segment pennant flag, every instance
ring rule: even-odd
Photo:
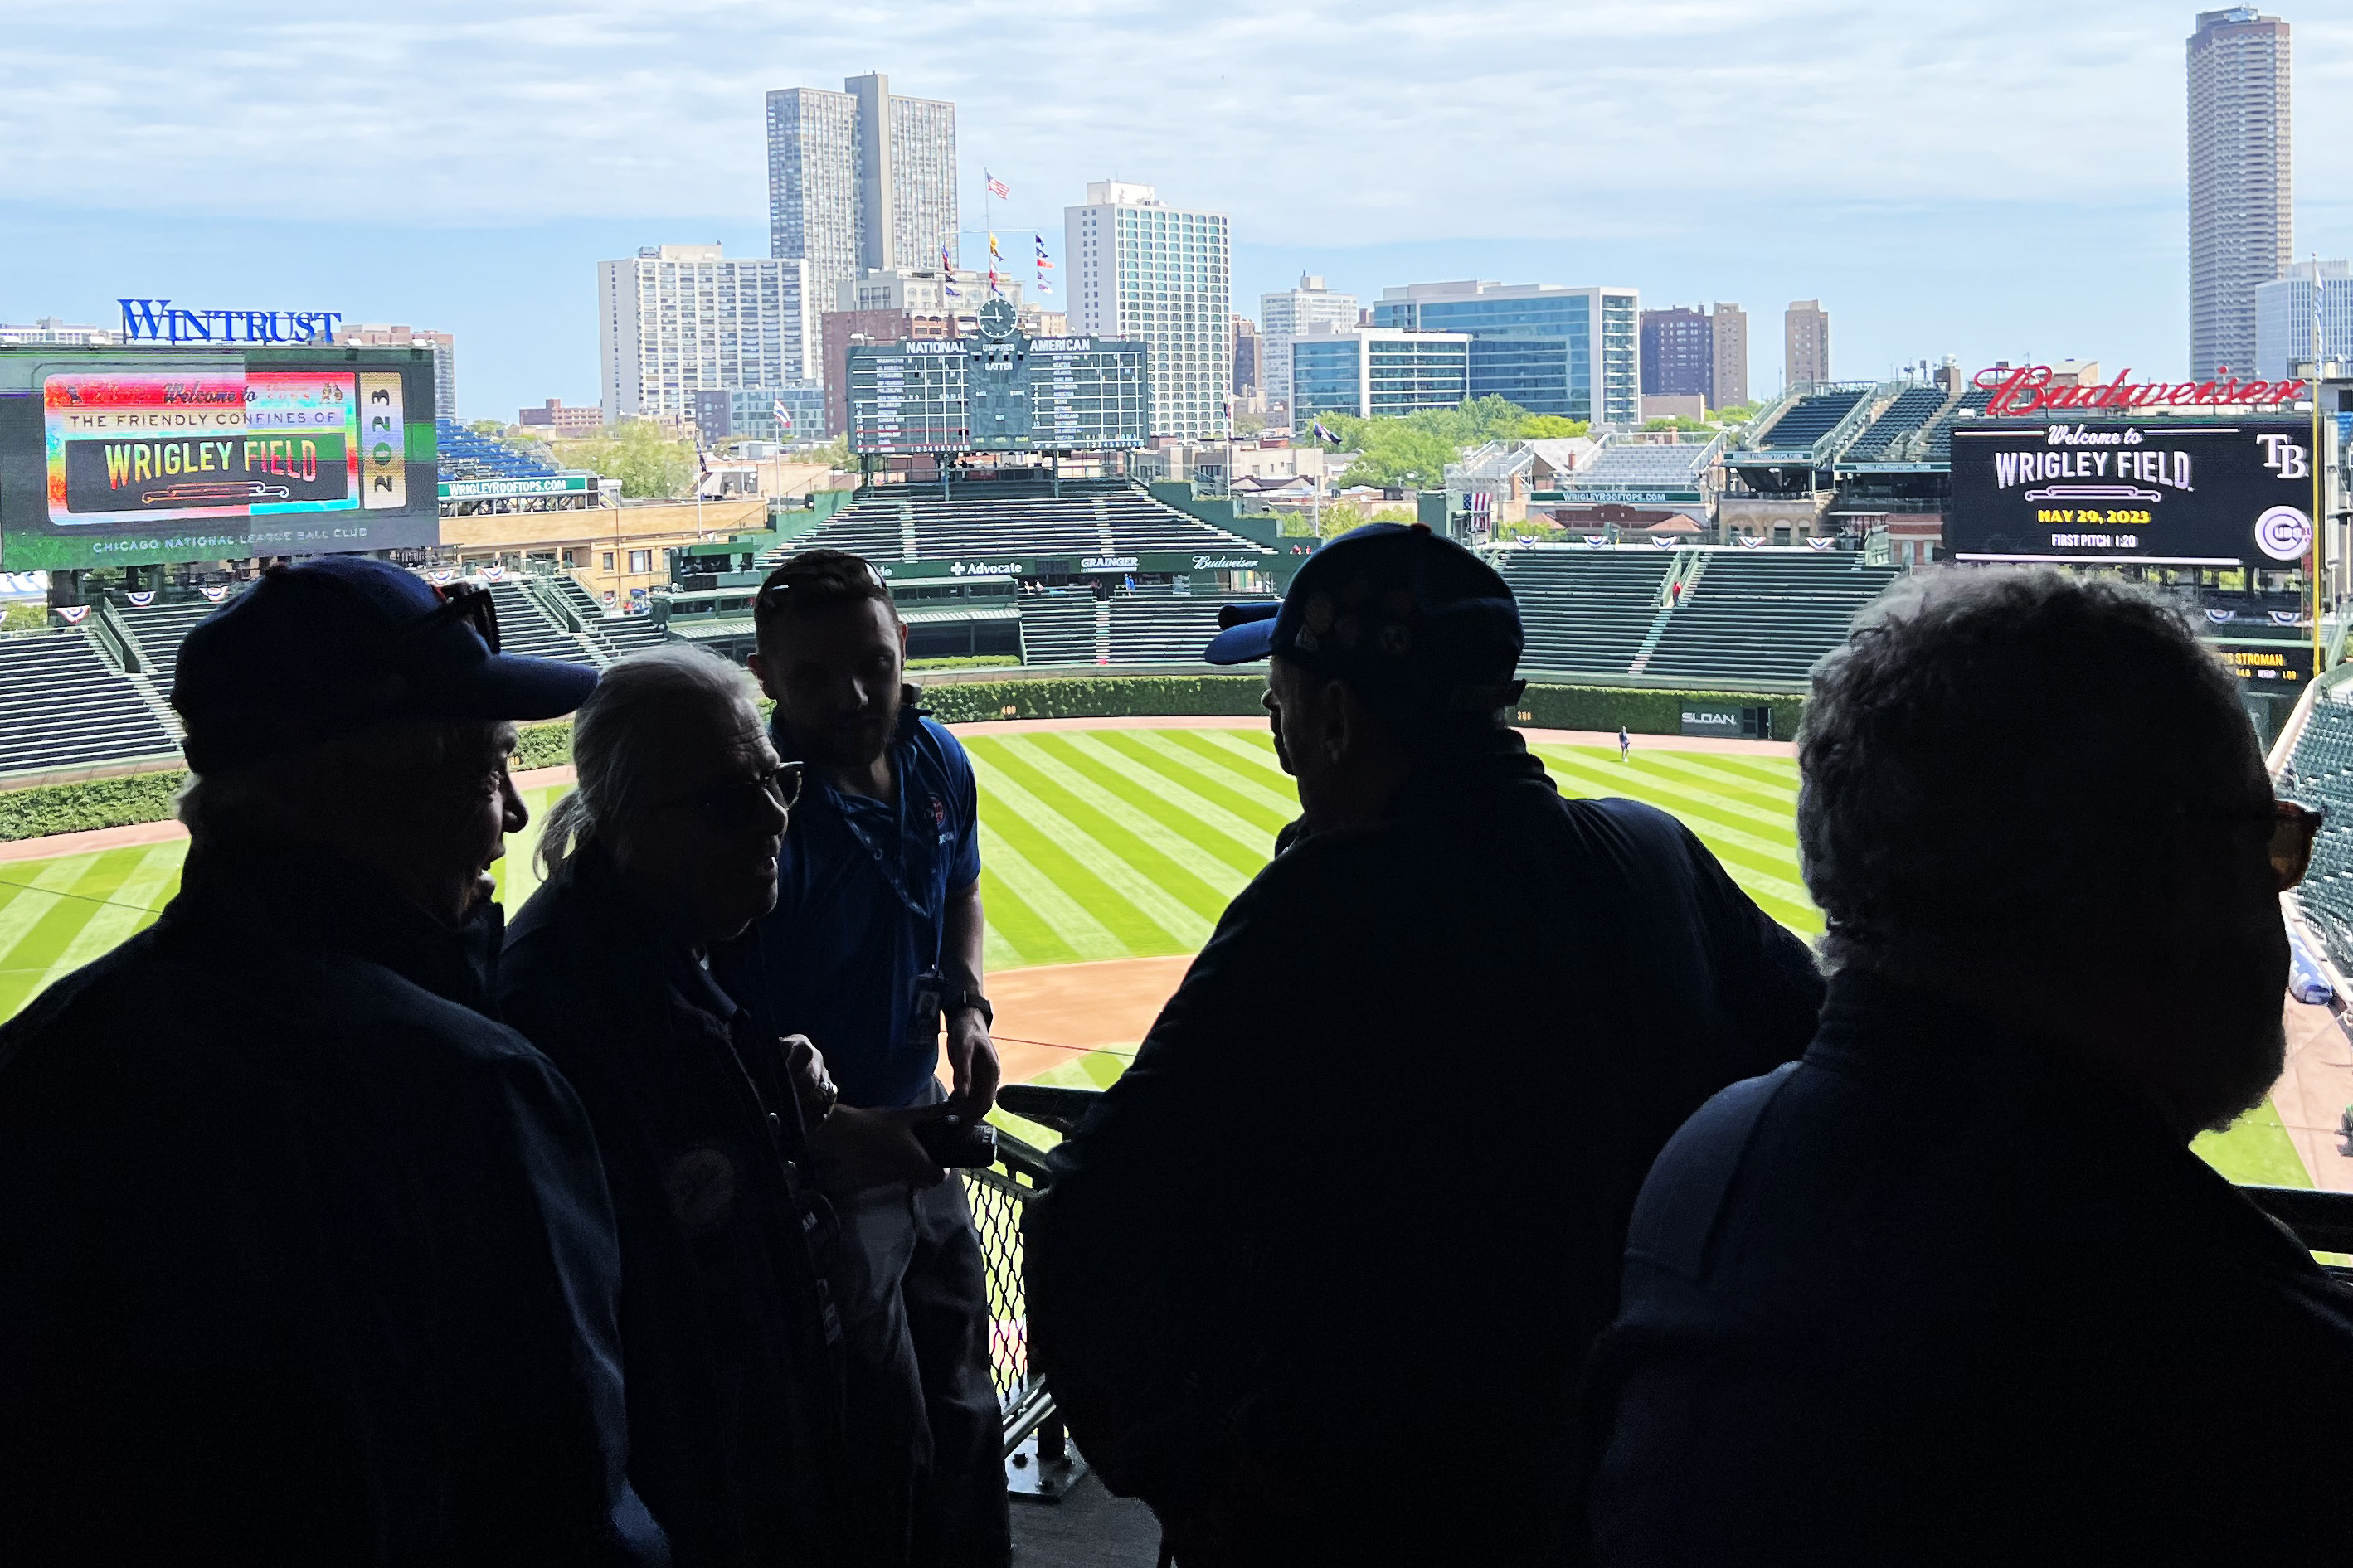
[[[1002,253],[999,247],[997,236],[992,231],[988,236],[988,254],[993,258],[1002,259]]]
[[[1036,237],[1037,252],[1037,265],[1041,268],[1051,269],[1055,265],[1050,258],[1041,235]]]
[[[987,190],[989,195],[1001,200],[1009,198],[1009,187],[1004,183],[997,179],[985,169],[984,173]]]
[[[700,476],[706,479],[710,471],[710,468],[707,451],[698,448],[697,457]]]

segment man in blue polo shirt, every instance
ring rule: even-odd
[[[910,703],[902,681],[905,631],[881,578],[861,557],[817,550],[773,573],[756,600],[754,673],[776,706],[771,728],[779,755],[807,764],[806,783],[779,857],[776,906],[744,938],[712,953],[713,974],[769,1033],[807,1035],[824,1054],[841,1100],[812,1135],[812,1152],[841,1223],[839,1255],[828,1273],[848,1349],[853,1513],[865,1563],[1004,1568],[1010,1552],[998,1411],[989,1368],[987,1269],[965,1198],[920,1138],[950,1117],[976,1121],[992,1106],[999,1072],[982,982],[983,932],[974,771],[959,742]],[[944,1029],[954,1091],[944,1096],[935,1079]]]

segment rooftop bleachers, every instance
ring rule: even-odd
[[[1713,443],[1630,443],[1622,445],[1612,443],[1570,481],[1575,488],[1629,489],[1695,485],[1714,448]]]
[[[550,461],[523,447],[482,435],[448,419],[436,420],[439,478],[445,480],[458,480],[553,476],[561,471]]]
[[[204,598],[154,603],[145,606],[134,605],[118,598],[111,608],[128,628],[153,667],[149,672],[158,691],[168,695],[174,680],[179,650],[189,630],[220,606]]]
[[[1519,602],[1526,640],[1520,668],[1552,672],[1626,673],[1657,614],[1660,597],[1678,555],[1663,551],[1598,550],[1575,546],[1500,548],[1488,555]]]
[[[1856,615],[1900,575],[1897,568],[1867,566],[1850,552],[1823,555],[1715,551],[1697,581],[1669,617],[1660,641],[1645,663],[1646,674],[1719,679],[1802,680],[1819,658],[1846,641]]]
[[[1941,386],[1922,385],[1906,388],[1871,425],[1844,454],[1842,460],[1852,462],[1888,461],[1891,448],[1931,421],[1944,406],[1949,395]]]
[[[177,754],[178,743],[136,684],[108,663],[85,627],[56,627],[0,637],[0,774],[72,768]]]
[[[1869,388],[1850,388],[1808,395],[1790,406],[1757,442],[1759,448],[1768,450],[1809,449],[1838,426],[1868,394]]]
[[[1965,416],[1980,416],[1989,405],[1992,395],[1990,389],[1973,389],[1964,394],[1954,408],[1937,419],[1924,431],[1919,460],[1926,462],[1949,462],[1951,432],[1955,424]]]
[[[2341,685],[2320,695],[2312,707],[2277,786],[2280,795],[2307,805],[2326,807],[2329,816],[2316,838],[2310,869],[2294,895],[2307,922],[2318,932],[2337,967],[2353,971],[2353,689]]]

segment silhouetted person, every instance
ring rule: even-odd
[[[387,563],[333,556],[270,572],[186,637],[173,686],[193,775],[178,804],[193,838],[180,890],[153,926],[50,988],[0,1033],[0,1549],[23,1563],[666,1563],[664,1538],[626,1481],[627,1437],[615,1322],[619,1258],[595,1141],[574,1091],[522,1037],[485,1016],[500,931],[489,871],[527,816],[507,774],[516,719],[568,712],[596,684],[593,671],[499,655],[489,594],[440,592]]]
[[[984,936],[976,775],[959,742],[915,705],[903,679],[906,629],[879,574],[860,556],[816,550],[771,573],[754,604],[758,647],[751,669],[776,703],[770,733],[779,755],[805,763],[804,788],[779,856],[776,906],[741,939],[713,950],[712,972],[769,1035],[806,1035],[824,1055],[841,1095],[828,1121],[822,1180],[841,1227],[829,1278],[847,1349],[851,1475],[849,1500],[862,1560],[881,1568],[1004,1568],[1011,1550],[998,1403],[991,1377],[988,1279],[964,1186],[926,1152],[914,1129],[954,1113],[977,1119],[990,1109],[1000,1075],[982,982]],[[946,1100],[934,1076],[944,1053],[954,1087]]]
[[[1818,669],[1801,737],[1800,847],[1835,971],[1819,1036],[1799,1063],[1719,1094],[1673,1138],[1645,1184],[1630,1235],[1622,1312],[1596,1359],[1595,1542],[1606,1563],[2314,1562],[2342,1552],[2345,1478],[2353,1472],[2353,1306],[2299,1247],[2189,1150],[2190,1138],[2258,1103],[2280,1070],[2287,953],[2277,895],[2303,873],[2314,823],[2274,799],[2232,676],[2176,612],[2130,586],[2038,573],[1935,574],[1895,596]]]
[[[825,1293],[818,1248],[830,1239],[829,1215],[808,1184],[809,1141],[801,1109],[822,1114],[807,1045],[763,1033],[712,979],[704,962],[712,944],[737,934],[772,906],[795,770],[779,766],[743,670],[698,647],[669,646],[612,665],[574,721],[577,787],[552,808],[539,851],[551,874],[512,924],[501,975],[501,1015],[547,1053],[580,1093],[594,1123],[618,1219],[623,1264],[620,1325],[634,1484],[669,1532],[679,1568],[762,1568],[847,1563],[839,1521],[843,1476],[839,1328]]]
[[[1085,1453],[1115,1489],[1153,1503],[1185,1568],[1233,1564],[1523,1563],[1539,1561],[1563,1532],[1582,1359],[1613,1310],[1624,1220],[1652,1155],[1683,1118],[1724,1083],[1789,1058],[1811,1033],[1820,988],[1805,946],[1766,917],[1679,823],[1628,800],[1565,800],[1502,717],[1519,695],[1520,619],[1507,585],[1470,552],[1419,528],[1379,523],[1340,536],[1307,561],[1282,605],[1220,635],[1208,656],[1220,664],[1272,657],[1268,698],[1279,756],[1300,787],[1302,831],[1234,901],[1129,1068],[1054,1158],[1056,1178],[1028,1220],[1032,1348]]]

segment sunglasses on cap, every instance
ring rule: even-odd
[[[434,591],[443,603],[431,614],[406,629],[406,636],[417,638],[452,622],[469,626],[480,637],[492,656],[501,653],[501,641],[494,596],[489,589],[471,584],[434,584]]]
[[[773,810],[791,811],[801,793],[805,768],[800,762],[782,763],[755,775],[720,785],[702,795],[664,803],[666,806],[694,811],[713,831],[744,832],[765,826]]]
[[[842,577],[849,574],[849,563],[835,560],[812,566],[790,561],[774,570],[764,582],[755,598],[755,609],[774,609],[785,602],[796,585],[821,586],[835,593],[840,592]],[[886,585],[886,581],[873,563],[859,559],[854,562],[858,574],[868,585]]]
[[[2285,892],[2301,883],[2309,869],[2316,838],[2328,816],[2324,808],[2311,808],[2291,801],[2275,801],[2270,807],[2258,811],[2232,815],[2226,820],[2269,824],[2267,852],[2279,891]]]

